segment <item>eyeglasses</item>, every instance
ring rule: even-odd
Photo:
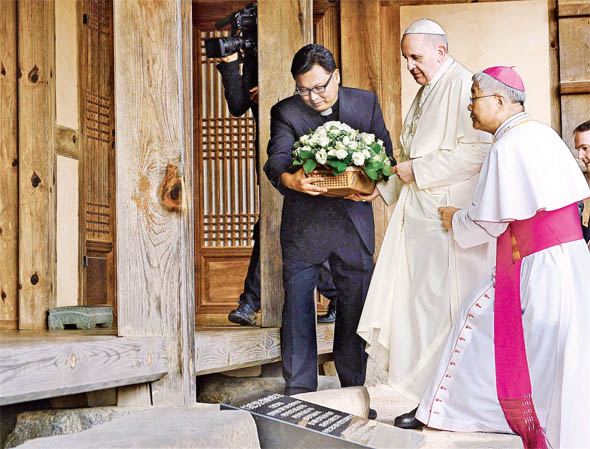
[[[316,86],[312,88],[305,88],[297,86],[296,85],[295,92],[301,96],[305,96],[310,95],[311,91],[312,92],[316,94],[321,94],[325,92],[327,87],[330,83],[334,73],[333,71],[325,84]]]
[[[491,94],[489,95],[485,95],[474,97],[470,97],[470,104],[473,104],[474,102],[474,100],[481,98],[497,96],[499,94]]]

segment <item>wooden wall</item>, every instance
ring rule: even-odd
[[[0,267],[0,330],[13,329],[18,328],[18,167],[17,110],[17,8],[16,1],[0,1],[0,71],[0,258],[1,262]]]
[[[114,1],[115,69],[115,108],[116,128],[122,131],[116,134],[116,147],[123,150],[116,153],[117,186],[117,287],[119,336],[166,336],[169,365],[168,375],[152,384],[146,401],[155,405],[190,405],[196,401],[196,381],[194,361],[194,257],[193,180],[191,0],[162,0],[158,2]],[[126,403],[146,403],[144,399],[147,387],[128,391]]]
[[[297,50],[304,45],[312,42],[313,25],[312,8],[312,0],[282,0],[278,9],[276,0],[258,0],[259,51],[259,65],[262,69],[259,74],[259,135],[261,151],[260,158],[260,173],[267,158],[266,148],[270,135],[270,109],[278,101],[293,94],[294,90],[294,82],[290,73],[292,59]],[[284,293],[282,285],[282,263],[279,236],[282,202],[282,197],[265,176],[260,176],[261,200],[261,283],[262,327],[280,326]]]
[[[574,148],[573,139],[573,131],[578,124],[590,119],[590,0],[558,0],[557,4],[559,39],[559,90],[561,97],[561,107],[562,137],[570,148]]]
[[[400,37],[399,6],[377,0],[366,0],[361,2],[351,1],[341,1],[340,8],[342,75],[342,85],[374,91],[377,95],[382,108],[385,122],[390,134],[395,150],[401,128],[401,104],[400,97],[401,89],[399,76],[400,70]],[[373,204],[375,224],[376,253],[378,254],[387,226],[391,211],[380,197]]]

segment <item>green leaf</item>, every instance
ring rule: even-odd
[[[303,166],[305,173],[308,173],[315,169],[317,164],[316,165],[316,161],[313,159],[307,159],[303,165]]]
[[[329,161],[328,164],[333,167],[333,172],[336,176],[342,173],[346,170],[347,165],[345,162],[337,160],[333,160],[335,161]]]
[[[371,167],[376,170],[379,170],[383,168],[384,166],[383,162],[375,161],[371,163]]]
[[[303,163],[303,162],[297,159],[293,160],[293,161],[292,165],[296,166],[304,164]]]
[[[315,157],[311,151],[300,151],[299,156],[299,157],[301,160],[313,158],[312,159]]]
[[[374,142],[370,145],[371,150],[372,149],[377,154],[381,152],[381,147],[378,143]]]
[[[382,168],[382,172],[384,176],[391,176],[392,172],[392,167],[390,166],[385,166]]]
[[[374,169],[370,168],[366,168],[365,171],[365,172],[369,178],[370,178],[373,180],[378,180],[379,177],[377,171]]]

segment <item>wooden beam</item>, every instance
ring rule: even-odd
[[[561,95],[572,94],[590,94],[590,80],[580,80],[578,81],[562,81],[559,85],[559,91]]]
[[[18,84],[19,160],[19,283],[21,288],[19,296],[19,328],[24,329],[45,329],[47,310],[55,304],[56,228],[56,201],[55,178],[56,158],[54,144],[55,116],[55,8],[54,1],[18,0],[18,58],[20,74]]]
[[[558,5],[557,12],[559,18],[566,17],[586,16],[590,16],[590,1],[586,0],[579,0],[581,1],[568,2],[558,1]]]
[[[117,288],[119,336],[166,336],[169,364],[168,375],[152,385],[152,402],[157,406],[193,404],[196,400],[196,382],[194,361],[194,252],[192,182],[192,73],[191,0],[164,0],[157,2],[114,1],[115,45],[115,98],[116,136],[117,201]],[[170,165],[177,169],[177,188],[169,199],[179,204],[172,210],[164,207],[158,193]]]
[[[57,125],[55,131],[55,150],[57,155],[68,157],[78,160],[79,158],[79,136],[78,131],[61,125]]]
[[[0,406],[9,404],[103,389],[124,385],[135,384],[159,379],[168,372],[166,343],[164,337],[121,338],[105,336],[85,336],[49,335],[28,336],[18,334],[2,336],[0,343]]]
[[[294,83],[290,73],[292,59],[297,50],[306,44],[311,43],[312,16],[312,0],[281,0],[280,9],[274,0],[258,0],[258,8],[259,40],[258,38],[259,66],[264,69],[259,71],[259,139],[261,149],[265,148],[270,136],[270,109],[278,101],[293,94]],[[260,222],[261,248],[261,293],[262,327],[276,327],[280,326],[284,292],[282,285],[282,261],[279,237],[282,203],[282,197],[263,174],[260,180],[261,208]],[[259,160],[261,173],[267,158],[266,152],[261,150]]]
[[[274,362],[281,360],[280,343],[280,328],[261,328],[245,327],[228,329],[227,327],[221,327],[215,328],[209,327],[207,328],[198,328],[195,337],[195,349],[196,371],[197,375],[226,371]],[[334,324],[321,324],[316,327],[318,354],[331,353],[333,348]]]
[[[16,329],[18,325],[18,150],[17,127],[17,6],[16,0],[0,1],[0,71],[0,229],[0,291],[0,330]]]
[[[557,0],[547,0],[549,35],[549,58],[550,72],[549,74],[550,88],[551,127],[561,134],[561,109],[559,91],[559,40],[558,29],[557,6]]]

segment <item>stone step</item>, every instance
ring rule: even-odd
[[[260,449],[256,427],[253,419],[249,413],[244,411],[221,411],[215,406],[208,407],[180,408],[163,408],[112,410],[111,419],[76,433],[30,439],[17,447],[21,449],[103,449],[126,448],[161,449],[188,448],[233,448]],[[26,432],[26,413],[19,416],[20,425]],[[86,409],[86,414],[92,413],[92,409]],[[102,417],[94,417],[99,422]],[[64,414],[61,419],[67,419]],[[88,414],[85,419],[91,419]]]

